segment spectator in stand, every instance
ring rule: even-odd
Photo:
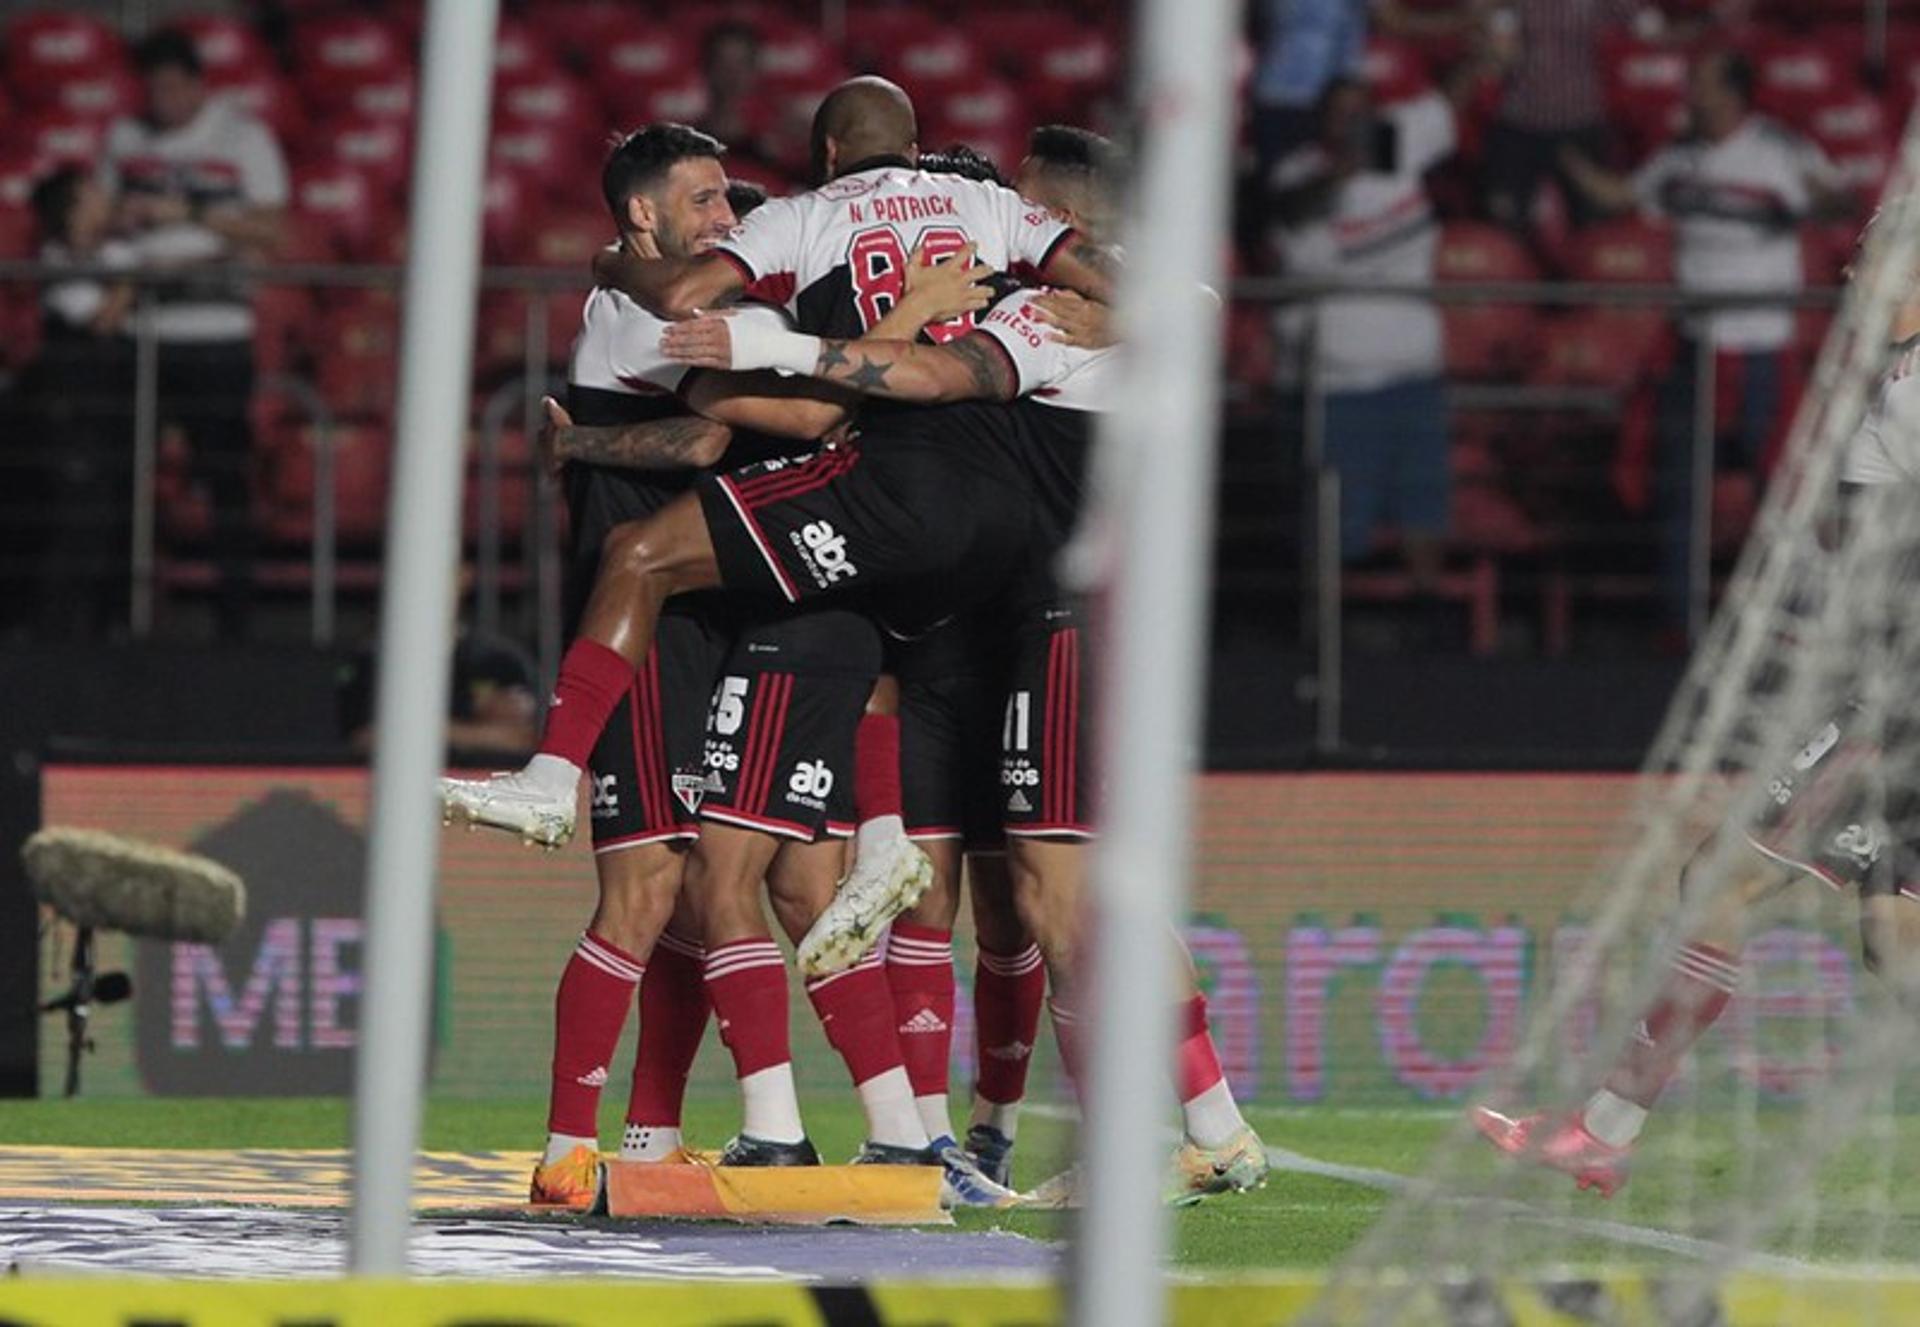
[[[1496,221],[1519,230],[1531,230],[1536,197],[1544,178],[1559,178],[1576,222],[1589,220],[1594,208],[1566,177],[1559,154],[1570,145],[1590,157],[1604,159],[1610,142],[1598,55],[1601,39],[1608,29],[1631,25],[1644,37],[1654,37],[1663,27],[1661,12],[1644,0],[1514,0],[1489,16],[1495,44],[1514,51],[1498,115],[1487,135],[1485,167],[1489,212]]]
[[[1340,477],[1340,544],[1343,563],[1368,554],[1382,525],[1397,529],[1427,636],[1444,613],[1438,598],[1450,501],[1449,460],[1441,319],[1430,301],[1415,297],[1361,295],[1282,307],[1278,318],[1284,386],[1318,389],[1324,402],[1324,459]],[[1434,282],[1438,228],[1424,176],[1457,147],[1454,106],[1439,92],[1377,111],[1364,84],[1343,78],[1326,90],[1319,108],[1315,141],[1290,153],[1274,167],[1272,214],[1278,217],[1277,256],[1289,276],[1421,287]]]
[[[525,651],[512,641],[467,630],[463,625],[457,632],[452,652],[447,735],[448,760],[455,764],[522,759],[532,754],[537,744],[538,705],[536,671]],[[336,709],[340,734],[356,755],[369,756],[374,750],[374,700],[377,671],[374,653],[368,648],[344,663],[336,680]]]
[[[114,122],[107,137],[100,182],[116,199],[119,224],[146,262],[182,268],[182,280],[159,289],[147,324],[159,345],[159,395],[162,420],[182,427],[213,500],[215,553],[222,574],[218,611],[223,635],[243,635],[250,599],[251,555],[248,409],[254,381],[252,310],[236,269],[240,261],[270,255],[278,245],[288,190],[287,166],[270,132],[232,101],[210,94],[193,40],[182,31],[162,29],[139,44],[134,57],[146,91],[144,115]]]
[[[1253,81],[1253,132],[1261,176],[1296,148],[1312,140],[1320,126],[1320,107],[1335,82],[1359,78],[1371,21],[1385,34],[1415,38],[1441,38],[1467,32],[1486,0],[1462,0],[1450,9],[1412,9],[1400,0],[1261,0],[1254,17],[1259,27],[1259,55]]]
[[[1689,82],[1690,133],[1657,153],[1630,178],[1607,171],[1573,148],[1561,153],[1568,175],[1596,206],[1608,211],[1645,210],[1675,223],[1677,281],[1685,291],[1704,294],[1797,293],[1804,284],[1799,224],[1813,216],[1846,214],[1851,204],[1830,161],[1818,147],[1752,111],[1753,71],[1744,56],[1717,50],[1698,57]],[[1691,580],[1690,546],[1696,350],[1703,339],[1717,355],[1716,379],[1733,387],[1734,416],[1718,423],[1716,458],[1757,472],[1782,421],[1784,355],[1796,331],[1792,307],[1730,308],[1688,321],[1670,371],[1658,387],[1655,501],[1661,528],[1662,598],[1670,633],[1686,626]]]
[[[131,480],[131,423],[126,409],[133,387],[133,345],[127,334],[134,297],[132,287],[107,277],[74,275],[51,278],[42,291],[44,343],[19,385],[28,420],[29,466],[43,481],[36,499],[46,518],[38,549],[40,625],[49,636],[90,640],[125,623]],[[38,183],[30,200],[41,238],[40,259],[52,269],[82,265],[128,269],[139,261],[130,245],[109,237],[113,203],[88,170],[68,165]]]

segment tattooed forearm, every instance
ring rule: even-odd
[[[881,358],[874,352],[842,340],[823,339],[815,367],[814,376],[832,382],[843,383],[860,392],[889,396],[888,372],[893,366],[893,360]]]
[[[836,376],[834,370],[845,367],[850,362],[847,352],[848,344],[845,340],[822,340],[822,346],[816,367],[816,377],[831,378]]]
[[[867,356],[862,363],[844,377],[847,385],[858,391],[869,393],[881,393],[888,385],[888,372],[893,366],[891,362]]]
[[[646,470],[676,470],[713,465],[724,453],[732,434],[726,425],[695,415],[682,415],[639,424],[612,426],[570,426],[561,432],[560,453],[566,459],[619,468]]]
[[[952,357],[960,361],[968,370],[973,390],[971,394],[977,399],[1002,401],[1012,399],[1017,393],[1017,386],[1006,354],[993,344],[985,333],[960,337],[943,348]]]
[[[1118,276],[1120,268],[1112,253],[1106,249],[1087,241],[1077,241],[1069,249],[1070,256],[1108,280],[1113,280]]]

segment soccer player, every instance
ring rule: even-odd
[[[1083,667],[1077,610],[1052,580],[1050,563],[1077,508],[1094,413],[1110,398],[1118,363],[1111,351],[1074,349],[1050,337],[1030,293],[1018,291],[988,311],[977,330],[944,345],[919,345],[873,338],[846,344],[717,317],[676,324],[663,335],[662,346],[673,357],[714,368],[775,368],[807,374],[879,397],[916,402],[1019,399],[1012,412],[1033,416],[1044,450],[1025,458],[1032,474],[1068,505],[1063,525],[1033,546],[1033,558],[1010,580],[1004,602],[1015,635],[999,773],[1016,907],[1046,959],[1053,990],[1050,1008],[1069,1074],[1078,1079],[1077,1017],[1073,1011],[1073,963],[1087,840],[1092,834],[1090,763],[1079,760],[1088,712],[1080,703]],[[1262,1182],[1269,1168],[1264,1148],[1235,1105],[1209,1034],[1204,998],[1192,984],[1190,970],[1178,1067],[1187,1138],[1176,1158],[1179,1192],[1188,1194],[1250,1188]],[[933,958],[931,930],[910,924],[905,934],[916,967]],[[1002,1159],[1006,1149],[980,1131],[982,1159]],[[1060,1192],[1062,1202],[1074,1197],[1071,1180]],[[951,910],[937,914],[951,934]],[[870,441],[875,453],[895,443]]]
[[[709,986],[701,943],[683,915],[680,935],[668,935],[649,977],[648,958],[673,914],[701,796],[702,719],[735,625],[713,603],[678,605],[663,621],[658,640],[626,681],[613,718],[592,750],[591,814],[600,902],[559,984],[547,1147],[532,1183],[533,1201],[590,1206],[599,1178],[595,1119],[600,1089],[637,985],[644,1019],[622,1156],[635,1161],[678,1156],[680,1097],[705,1024]],[[692,481],[668,468],[711,463],[728,447],[731,423],[811,438],[845,419],[842,405],[774,383],[724,374],[692,374],[658,355],[659,322],[616,291],[598,290],[587,300],[571,373],[568,404],[579,423],[565,480],[572,517],[572,617],[598,563],[600,542],[623,521],[658,508]],[[645,256],[684,255],[710,246],[735,226],[717,142],[684,126],[653,125],[626,138],[608,157],[602,185],[626,247]],[[893,330],[909,336],[922,324],[925,296],[903,300]],[[512,826],[530,837],[559,841],[534,820],[518,819]],[[838,858],[813,853],[814,877],[823,870],[830,889]],[[458,780],[448,812],[470,813]],[[647,426],[643,447],[634,426]]]
[[[1504,1152],[1572,1176],[1578,1186],[1610,1197],[1628,1178],[1632,1152],[1664,1087],[1693,1045],[1724,1013],[1739,983],[1742,946],[1753,907],[1803,874],[1858,893],[1863,960],[1909,1009],[1920,1008],[1920,908],[1920,771],[1912,719],[1896,715],[1875,732],[1858,697],[1866,684],[1912,685],[1914,634],[1907,622],[1914,583],[1914,540],[1920,521],[1920,291],[1896,313],[1888,373],[1841,463],[1842,509],[1846,518],[1834,584],[1850,584],[1861,600],[1853,624],[1860,657],[1851,699],[1768,781],[1766,806],[1750,825],[1730,827],[1745,843],[1726,849],[1717,834],[1697,850],[1680,880],[1684,892],[1690,872],[1705,872],[1722,852],[1735,855],[1732,867],[1671,959],[1671,969],[1617,1063],[1581,1108],[1568,1115],[1508,1115],[1486,1105],[1474,1106],[1470,1116],[1480,1133]]]

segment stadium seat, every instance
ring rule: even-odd
[[[390,475],[390,442],[384,431],[369,425],[334,425],[324,433],[333,450],[336,538],[342,546],[363,547],[379,542],[387,521],[386,505]],[[319,425],[300,426],[268,454],[266,493],[269,538],[277,544],[309,545],[315,537],[313,514],[316,481],[316,455],[324,436]]]
[[[602,92],[614,125],[636,125],[662,120],[695,123],[704,117],[708,100],[706,85],[696,70],[662,82],[632,82],[620,93]]]
[[[873,42],[872,64],[897,82],[913,89],[916,97],[938,96],[978,81],[986,71],[986,63],[976,43],[962,29],[934,24],[915,29],[897,20],[891,25],[880,24],[880,36],[870,31],[861,31],[854,40]]]
[[[1643,155],[1672,138],[1683,117],[1690,58],[1685,50],[1643,42],[1630,37],[1612,36],[1602,41],[1601,56],[1604,83],[1611,118],[1630,139],[1637,153]]]
[[[1534,311],[1526,305],[1453,304],[1443,308],[1448,375],[1465,379],[1503,379],[1523,375],[1537,351]],[[1537,280],[1537,267],[1525,247],[1508,231],[1481,223],[1454,222],[1443,227],[1436,257],[1436,279],[1442,283],[1475,283]]]
[[[408,179],[411,140],[407,126],[394,121],[349,117],[320,123],[313,132],[315,144],[338,161],[358,169],[388,198],[397,200],[405,190]]]
[[[483,241],[486,255],[489,261],[508,261],[518,252],[538,196],[520,174],[496,165],[487,172],[483,188]]]
[[[1098,28],[1084,27],[1062,34],[1059,39],[1035,51],[1031,66],[1029,99],[1036,114],[1050,121],[1085,123],[1093,104],[1113,94],[1120,70],[1120,55],[1112,35]]]
[[[1850,55],[1841,51],[1835,43],[1815,36],[1775,32],[1758,39],[1749,50],[1755,73],[1755,100],[1759,109],[1793,125],[1804,127],[1809,114],[1819,105],[1858,90],[1856,75],[1861,53],[1857,46]]]
[[[524,82],[546,79],[559,71],[559,63],[545,33],[539,28],[509,13],[500,16],[495,45],[494,85],[497,90]]]
[[[107,122],[138,113],[144,99],[139,81],[129,70],[119,67],[109,67],[63,79],[51,104],[52,108],[72,116]]]
[[[588,75],[609,109],[625,120],[630,119],[653,88],[698,78],[697,47],[686,35],[664,25],[629,25],[627,32],[588,53]]]
[[[0,260],[26,259],[34,256],[37,240],[37,227],[31,211],[26,208],[0,205]]]
[[[797,87],[813,87],[838,81],[844,74],[838,51],[812,28],[795,23],[782,23],[762,28],[759,67],[761,77],[770,90],[776,92]]]
[[[262,374],[287,372],[303,350],[303,335],[315,318],[314,295],[308,288],[296,286],[255,286],[251,292],[255,321],[254,343],[256,370]],[[307,257],[283,250],[279,256],[286,261],[312,261]],[[296,228],[289,225],[290,234]]]
[[[1541,350],[1531,378],[1538,386],[1604,389],[1623,394],[1639,385],[1663,351],[1666,334],[1663,316],[1657,311],[1594,307],[1536,321]],[[1652,312],[1652,321],[1643,315]]]
[[[98,74],[126,66],[124,41],[113,27],[89,15],[47,7],[23,13],[7,24],[3,43],[5,79],[10,94],[26,107],[49,105],[57,100],[61,86],[70,79]]]
[[[369,121],[392,121],[409,128],[415,108],[417,94],[416,79],[411,69],[396,68],[354,84],[341,101],[339,114]]]
[[[500,125],[489,142],[489,159],[495,169],[511,170],[537,189],[557,191],[566,190],[575,196],[598,175],[591,173],[595,165],[584,154],[595,141],[572,128],[553,123],[519,122]]]
[[[170,25],[186,31],[192,37],[209,82],[218,85],[244,81],[274,70],[273,58],[253,25],[231,15],[204,13],[184,15],[169,21]]]
[[[955,140],[966,143],[996,160],[1004,169],[1018,163],[1004,160],[1007,145],[1021,151],[1033,118],[1013,84],[996,77],[984,77],[970,84],[955,88],[930,102],[927,113],[928,127],[923,133],[923,146],[945,147]]]
[[[499,86],[495,98],[495,128],[532,124],[550,124],[575,137],[595,141],[606,132],[606,117],[590,85],[562,71],[550,70],[544,74]]]
[[[371,250],[378,232],[394,223],[385,188],[357,166],[337,158],[302,159],[292,170],[291,211],[323,229],[334,251],[341,257],[362,258]]]
[[[551,213],[530,226],[522,251],[522,260],[535,265],[569,268],[585,274],[595,254],[612,239],[612,222],[603,205],[598,207],[582,205]]]
[[[1421,96],[1433,87],[1428,66],[1420,48],[1409,42],[1377,36],[1368,41],[1362,68],[1362,76],[1372,90],[1374,100],[1381,105],[1389,105]]]
[[[1568,276],[1575,281],[1603,283],[1664,284],[1673,280],[1673,244],[1671,231],[1666,227],[1630,218],[1587,227],[1574,235],[1567,248]]]
[[[65,111],[47,109],[27,113],[11,133],[12,141],[32,155],[43,169],[62,164],[77,164],[90,167],[98,162],[103,152],[108,123],[95,117],[81,116]]]
[[[499,463],[498,518],[502,545],[513,546],[521,543],[528,528],[533,499],[533,459],[523,431],[516,428],[502,429],[495,442]],[[468,457],[462,504],[463,540],[470,544],[477,540],[482,528],[481,491],[482,458],[477,433],[469,436]]]
[[[1866,203],[1877,199],[1892,168],[1897,145],[1885,100],[1863,90],[1845,91],[1810,108],[1804,117],[1807,133],[1829,155],[1844,183]]]
[[[354,89],[363,84],[381,81],[407,69],[411,59],[407,43],[394,23],[362,11],[342,11],[314,17],[297,25],[292,42],[296,79],[310,108],[321,114],[337,113],[349,106]]]
[[[633,10],[619,0],[538,0],[527,9],[529,20],[550,36],[559,57],[579,67],[590,68],[605,48],[634,34]]]
[[[218,94],[234,101],[267,126],[285,148],[304,141],[307,125],[304,103],[291,82],[275,70],[266,69],[230,82],[216,84]]]
[[[387,414],[393,406],[399,330],[397,299],[387,291],[356,291],[334,294],[323,313],[314,352],[316,386],[338,418],[378,417]]]

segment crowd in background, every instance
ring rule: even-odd
[[[1671,318],[1634,307],[1436,304],[1419,293],[1436,282],[1504,280],[1665,283],[1699,294],[1791,291],[1836,280],[1854,229],[1883,179],[1913,86],[1902,29],[1876,66],[1857,6],[1762,0],[1252,0],[1242,70],[1235,273],[1384,287],[1381,294],[1235,307],[1230,362],[1242,419],[1267,420],[1273,448],[1339,475],[1341,560],[1397,569],[1390,591],[1449,640],[1462,554],[1579,561],[1585,522],[1639,534],[1597,556],[1644,572],[1669,635],[1684,627],[1689,591],[1694,425],[1699,368],[1710,361],[1717,424],[1716,540],[1736,539],[1778,444],[1824,314],[1786,305]],[[243,287],[234,261],[391,262],[401,257],[419,5],[262,0],[175,17],[137,42],[80,11],[28,8],[0,33],[0,256],[180,270],[144,307],[127,287],[97,276],[0,287],[0,359],[12,418],[34,418],[36,506],[67,515],[8,564],[37,566],[45,628],[85,634],[122,617],[133,326],[148,317],[160,347],[162,546],[204,550],[219,627],[245,633],[258,544],[297,549],[310,532],[312,422],[254,390],[258,374],[311,381],[334,429],[343,538],[378,542],[389,439],[397,310],[389,291]],[[1114,129],[1124,62],[1124,9],[852,3],[843,40],[829,40],[814,5],[680,5],[672,22],[642,25],[612,0],[529,0],[508,6],[501,33],[484,232],[489,262],[577,269],[605,237],[592,187],[595,154],[610,127],[655,118],[694,121],[729,144],[731,173],[781,192],[805,182],[805,119],[820,92],[851,70],[886,72],[915,93],[927,146],[965,139],[1011,166],[1031,125],[1057,119]],[[482,388],[520,370],[528,315],[519,295],[484,296],[476,363]],[[1604,388],[1616,409],[1592,417],[1537,396],[1503,417],[1462,403],[1461,387]],[[549,359],[565,355],[578,302],[549,300]]]

